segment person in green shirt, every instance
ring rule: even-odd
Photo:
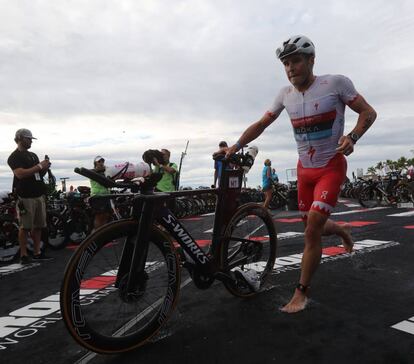
[[[177,165],[174,163],[170,163],[170,151],[166,149],[161,149],[164,159],[163,161],[158,161],[155,157],[153,162],[155,167],[154,170],[155,173],[162,173],[162,179],[157,183],[156,190],[163,192],[168,192],[175,191],[176,187],[175,186],[175,180],[177,173]]]
[[[95,200],[92,207],[94,214],[94,230],[101,226],[107,223],[110,219],[112,211],[109,201],[103,201]],[[90,179],[91,191],[91,197],[101,195],[106,195],[110,193],[110,190],[97,182]],[[94,160],[94,167],[93,171],[100,174],[104,175],[106,167],[105,166],[105,160],[102,156],[97,156]]]

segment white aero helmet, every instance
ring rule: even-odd
[[[282,44],[282,46],[276,49],[276,53],[277,57],[281,60],[287,56],[298,53],[315,55],[315,47],[312,41],[307,37],[303,35],[296,35],[291,37]]]

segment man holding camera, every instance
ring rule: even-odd
[[[156,158],[153,159],[153,163],[155,166],[154,172],[158,173],[162,173],[162,179],[157,183],[156,190],[163,192],[170,192],[176,190],[176,185],[175,180],[178,168],[176,164],[170,162],[170,151],[166,149],[161,149],[162,154],[164,159],[160,161]]]
[[[41,230],[47,226],[46,219],[45,190],[45,186],[43,178],[50,166],[50,162],[47,156],[40,162],[38,156],[34,153],[27,151],[31,148],[32,140],[35,139],[29,129],[20,129],[16,131],[15,138],[17,149],[8,157],[8,164],[12,170],[14,175],[13,184],[13,191],[18,197],[17,209],[20,227],[19,231],[20,259],[21,264],[28,264],[32,260],[28,257],[27,250],[28,236],[29,232],[32,239],[34,247],[33,256],[33,261],[48,260],[54,259],[44,255],[40,250]]]

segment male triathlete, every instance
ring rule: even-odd
[[[297,169],[298,175],[298,202],[305,226],[305,242],[300,279],[292,298],[281,310],[290,313],[301,311],[306,307],[308,291],[312,277],[319,264],[321,256],[321,236],[335,234],[341,237],[346,251],[351,252],[353,248],[353,242],[349,231],[350,225],[341,226],[328,218],[336,203],[340,187],[346,176],[346,157],[353,152],[355,143],[366,132],[376,119],[376,112],[355,89],[352,82],[343,75],[332,75],[314,76],[313,71],[315,56],[315,47],[310,39],[300,34],[287,39],[275,53],[283,64],[288,78],[292,85],[282,88],[274,103],[261,119],[248,127],[241,136],[236,144],[229,148],[226,155],[230,156],[246,144],[257,138],[279,115],[285,107],[292,123],[294,136],[297,143],[299,158]],[[348,135],[344,135],[344,113],[346,104],[359,115],[356,125]]]

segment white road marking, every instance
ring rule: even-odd
[[[281,233],[277,234],[278,241],[279,240],[283,240],[291,238],[294,238],[299,236],[303,236],[305,234],[301,232],[283,232],[285,233]]]
[[[40,263],[35,262],[31,262],[33,263],[22,265],[24,264],[16,263],[0,267],[0,278],[7,275],[19,272],[25,270],[40,266]]]
[[[414,335],[414,317],[412,317],[407,320],[405,320],[396,324],[392,326],[391,327],[398,330],[403,331],[410,334]]]
[[[407,217],[414,216],[414,210],[410,211],[408,211],[401,213],[394,214],[388,215],[386,216],[399,217]]]
[[[374,207],[376,208],[365,209],[361,209],[348,211],[332,213],[331,215],[344,215],[358,213],[363,213],[368,212],[385,209],[389,208],[391,207]]]

